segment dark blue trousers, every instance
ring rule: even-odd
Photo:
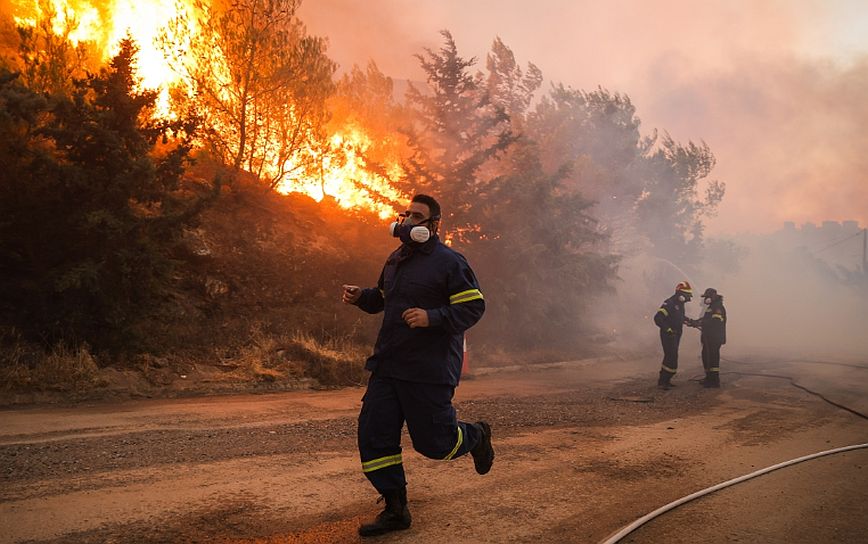
[[[406,484],[401,451],[401,433],[405,420],[414,450],[431,459],[448,460],[458,458],[472,449],[482,437],[479,429],[472,424],[458,421],[452,402],[454,387],[450,385],[419,383],[381,377],[372,374],[365,392],[358,425],[358,443],[363,472],[378,492],[403,488]]]
[[[671,334],[664,332],[661,328],[660,335],[664,355],[659,375],[658,384],[669,384],[672,377],[676,374],[678,366],[678,354],[681,334]]]

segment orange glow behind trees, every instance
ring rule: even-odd
[[[396,149],[383,153],[383,142],[396,141],[396,134],[369,135],[362,119],[337,114],[330,122],[329,100],[334,92],[334,63],[326,56],[324,39],[307,35],[304,26],[295,15],[299,0],[242,0],[238,2],[204,2],[200,0],[38,0],[13,4],[13,15],[32,55],[42,55],[41,72],[32,74],[30,79],[42,78],[45,90],[60,90],[75,76],[82,76],[88,49],[105,62],[116,53],[120,40],[129,35],[139,47],[137,63],[140,88],[157,89],[159,94],[155,115],[170,119],[193,109],[205,121],[197,144],[225,165],[255,174],[266,186],[282,193],[301,192],[319,201],[328,194],[343,207],[364,209],[383,218],[390,217],[406,197],[394,185],[404,176]],[[86,66],[92,71],[97,63]]]

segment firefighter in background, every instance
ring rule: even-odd
[[[701,329],[702,361],[705,372],[705,379],[701,382],[704,387],[711,388],[716,388],[720,387],[719,371],[720,353],[721,346],[726,343],[726,311],[723,305],[723,297],[713,288],[707,288],[702,296],[704,311],[701,317],[697,320],[693,320],[690,324]]]
[[[659,327],[661,342],[664,354],[658,380],[658,387],[665,389],[672,387],[671,380],[677,371],[678,363],[678,351],[684,324],[688,322],[685,313],[684,304],[690,301],[693,293],[690,284],[685,280],[676,285],[674,294],[663,302],[654,317],[655,324]]]

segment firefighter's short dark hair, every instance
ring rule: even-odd
[[[416,202],[424,204],[429,207],[430,215],[430,220],[439,220],[441,217],[441,208],[439,203],[431,196],[423,194],[416,194],[411,200],[411,202]]]

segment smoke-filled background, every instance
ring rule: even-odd
[[[93,349],[102,365],[146,355],[227,360],[257,376],[317,373],[327,383],[353,383],[376,331],[376,319],[364,320],[338,302],[341,283],[372,285],[393,242],[385,226],[416,192],[434,193],[444,205],[442,237],[469,258],[486,294],[487,315],[470,333],[472,347],[491,362],[547,360],[626,350],[655,355],[660,349],[651,317],[679,280],[689,280],[697,296],[686,312],[696,317],[700,292],[711,286],[723,294],[729,315],[728,354],[863,356],[868,352],[868,277],[865,260],[868,219],[868,104],[868,5],[858,2],[567,2],[275,0],[191,1],[18,0],[0,3],[0,157],[4,165],[1,187],[0,343]],[[681,350],[699,352],[697,334],[689,329]],[[323,359],[352,372],[324,372]]]
[[[604,88],[628,95],[635,106],[643,135],[660,128],[677,140],[705,141],[717,160],[710,177],[725,182],[726,192],[715,213],[704,219],[705,239],[701,262],[684,263],[653,250],[635,255],[625,247],[617,293],[601,301],[601,329],[615,331],[620,344],[652,346],[654,333],[649,318],[677,280],[688,277],[698,292],[711,285],[724,294],[730,317],[729,350],[774,355],[819,354],[861,356],[868,354],[868,304],[860,229],[868,226],[868,35],[868,4],[858,1],[727,1],[601,2],[548,0],[538,3],[499,1],[417,3],[399,0],[357,2],[324,0],[305,4],[301,11],[311,30],[329,36],[331,53],[342,67],[372,59],[393,78],[422,79],[412,54],[425,47],[437,48],[436,30],[449,29],[463,53],[484,59],[493,38],[498,36],[522,60],[538,65],[548,85],[560,83],[578,89]],[[593,195],[600,202],[595,212],[606,222],[605,189]],[[700,306],[696,301],[687,308],[695,316]],[[697,340],[687,331],[685,345]],[[647,221],[638,227],[652,229],[657,226]]]
[[[513,49],[519,61],[536,63],[548,82],[560,82],[578,89],[602,87],[629,94],[643,122],[643,130],[665,129],[677,140],[705,140],[718,158],[715,176],[730,183],[717,217],[708,222],[708,233],[772,232],[786,221],[858,220],[863,227],[868,221],[868,130],[868,105],[865,100],[868,83],[868,5],[859,1],[726,1],[696,2],[673,0],[658,2],[625,1],[605,2],[550,0],[538,3],[516,1],[434,2],[420,3],[407,0],[377,0],[362,3],[340,0],[321,0],[304,3],[300,13],[313,33],[329,36],[330,53],[343,69],[374,59],[383,71],[395,78],[422,79],[414,54],[424,47],[439,47],[438,30],[449,29],[463,54],[484,59],[495,36]]]

